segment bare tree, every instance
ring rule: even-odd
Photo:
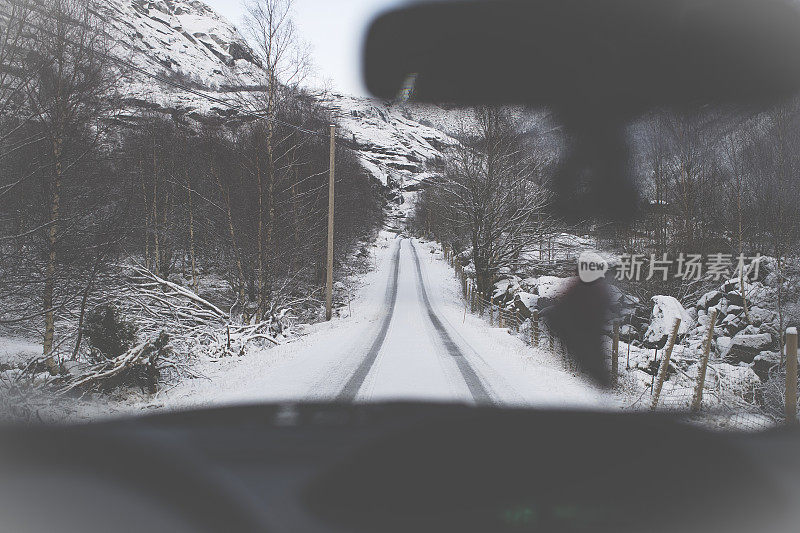
[[[488,293],[500,270],[518,268],[526,262],[526,254],[532,251],[540,240],[554,231],[554,223],[547,211],[549,193],[543,185],[541,175],[545,162],[537,152],[525,149],[511,114],[500,108],[481,108],[476,111],[477,135],[465,136],[462,143],[448,158],[445,175],[431,190],[427,199],[423,199],[421,207],[427,207],[426,215],[437,216],[453,236],[464,235],[471,245],[479,292]]]
[[[721,156],[723,168],[727,171],[732,187],[729,188],[729,201],[731,208],[735,213],[735,219],[733,223],[737,251],[740,257],[744,256],[754,220],[749,215],[752,201],[747,200],[753,196],[752,183],[752,146],[756,132],[753,124],[745,121],[741,126],[731,131],[721,139],[722,152]],[[742,267],[739,271],[739,288],[742,299],[742,304],[746,320],[750,323],[750,316],[747,292],[747,286],[745,282],[746,270]]]
[[[757,204],[757,216],[754,222],[759,226],[764,242],[770,245],[772,254],[777,261],[777,294],[776,309],[779,319],[779,330],[783,344],[782,334],[786,324],[785,309],[788,280],[786,269],[787,259],[796,255],[796,247],[800,237],[800,208],[796,200],[800,194],[800,189],[797,182],[797,176],[800,171],[800,159],[797,154],[800,146],[798,101],[794,101],[778,106],[767,114],[769,125],[766,134],[762,135],[754,150],[753,159],[754,171],[759,181],[755,197]]]
[[[298,37],[292,19],[292,0],[248,0],[244,5],[246,10],[245,28],[263,70],[265,79],[265,92],[250,105],[266,115],[266,161],[262,168],[260,160],[256,160],[256,178],[258,186],[258,204],[258,295],[259,309],[262,314],[266,308],[269,263],[268,258],[274,242],[276,169],[275,138],[276,124],[283,88],[296,86],[304,79],[309,67],[309,56]],[[266,173],[266,188],[264,182],[264,173]]]
[[[10,2],[3,0],[0,4],[0,118],[0,141],[6,141],[16,129],[34,117],[22,117],[22,108],[24,92],[33,76],[25,64],[25,60],[30,44],[30,20],[32,16],[31,6],[28,1]],[[6,150],[0,150],[1,158]]]
[[[25,90],[25,107],[36,119],[36,128],[49,146],[45,166],[41,167],[43,197],[48,214],[42,228],[46,235],[46,264],[42,301],[43,314],[45,318],[43,348],[44,355],[50,356],[53,349],[57,305],[54,298],[59,264],[59,244],[68,228],[64,225],[70,215],[63,212],[62,197],[65,180],[76,179],[76,171],[97,146],[102,126],[99,119],[107,112],[113,101],[113,88],[117,77],[108,55],[110,45],[96,16],[92,0],[54,0],[37,13],[33,27],[35,46],[28,51],[28,68],[33,75]]]

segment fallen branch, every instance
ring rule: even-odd
[[[100,382],[118,375],[124,371],[139,365],[145,365],[150,363],[150,355],[147,349],[151,346],[151,342],[145,342],[138,345],[119,356],[113,359],[96,364],[86,373],[76,381],[70,383],[59,391],[60,394],[64,394],[83,386]]]
[[[196,304],[213,312],[218,319],[229,320],[229,315],[213,304],[202,298],[192,291],[172,282],[164,279],[156,275],[147,269],[136,267],[134,270],[139,276],[150,279],[163,288],[171,289],[177,295],[190,300]]]

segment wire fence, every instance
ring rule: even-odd
[[[678,337],[679,321],[673,324],[673,329],[664,348],[650,350],[634,345],[632,337],[620,338],[621,323],[612,323],[606,344],[612,384],[619,391],[631,397],[630,409],[673,412],[690,422],[721,429],[756,431],[772,429],[781,425],[797,423],[797,399],[799,395],[797,373],[797,335],[791,328],[787,333],[785,349],[780,364],[771,367],[767,380],[758,379],[749,366],[736,366],[713,358],[712,349],[716,316],[712,317],[703,340]],[[445,246],[443,257],[454,270],[460,283],[466,311],[481,317],[494,327],[502,328],[530,346],[547,350],[559,357],[565,371],[577,372],[578,368],[562,340],[548,329],[537,310],[528,310],[506,295],[497,298],[480,292],[471,277],[467,274],[453,251]]]

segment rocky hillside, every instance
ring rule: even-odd
[[[233,86],[244,87],[259,84],[259,67],[250,49],[235,27],[199,0],[109,0],[100,13],[106,25],[105,30],[115,43],[115,52],[117,56],[148,72],[185,85],[213,92],[218,98]],[[211,102],[185,91],[140,75],[134,74],[127,78],[120,91],[126,99],[150,106],[205,113],[219,112]]]
[[[155,80],[134,71],[119,89],[126,108],[122,118],[135,118],[144,110],[200,121],[235,118],[237,113],[226,106],[170,84],[174,82],[209,96],[235,104],[238,94],[261,86],[261,71],[257,60],[237,28],[199,0],[108,0],[101,13],[107,32],[115,43],[115,53],[128,62],[166,81]],[[449,110],[436,106],[397,105],[372,99],[330,94],[318,97],[330,111],[339,128],[340,142],[356,150],[365,169],[384,185],[392,189],[412,190],[423,180],[436,173],[442,162],[441,151],[457,142],[444,128],[464,123],[464,110]]]
[[[455,138],[434,126],[431,121],[420,117],[422,107],[340,95],[331,95],[323,98],[323,103],[330,108],[339,127],[342,140],[358,152],[363,165],[374,177],[389,187],[412,190],[425,180],[439,172],[443,163],[442,151],[458,143]],[[432,116],[443,108],[428,108]]]

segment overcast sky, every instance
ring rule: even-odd
[[[401,0],[294,0],[294,20],[303,39],[311,44],[316,71],[315,85],[321,86],[328,82],[333,89],[348,94],[365,95],[360,74],[360,52],[363,35],[369,22],[373,16],[394,5],[401,3]],[[235,25],[240,26],[243,14],[240,0],[202,0]]]

